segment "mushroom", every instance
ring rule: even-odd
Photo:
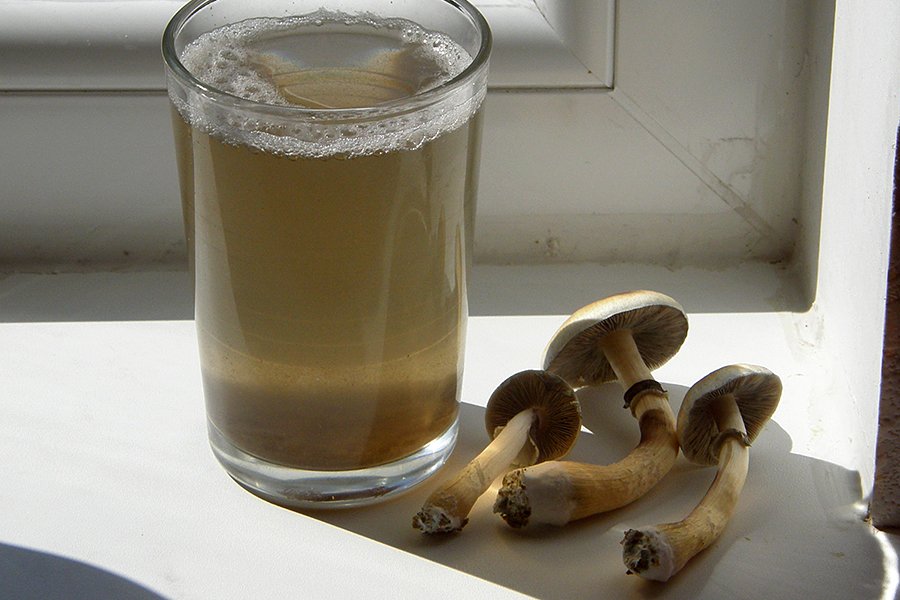
[[[649,291],[633,291],[609,297],[579,309],[560,328],[549,343],[544,356],[544,368],[562,377],[574,387],[591,386],[617,380],[624,389],[625,405],[639,422],[641,441],[624,459],[612,465],[598,465],[568,461],[550,461],[533,467],[514,470],[505,476],[493,508],[514,528],[538,523],[558,525],[626,505],[645,494],[672,468],[678,453],[675,418],[668,401],[667,393],[650,372],[665,363],[678,351],[687,335],[688,323],[682,307],[673,299],[661,293]]]
[[[529,465],[563,456],[573,445],[581,426],[580,408],[573,389],[563,379],[549,372],[537,370],[526,370],[513,375],[500,384],[488,401],[485,416],[485,424],[492,442],[452,480],[433,492],[413,519],[413,526],[426,533],[458,532],[466,525],[471,508],[492,482],[512,466]]]
[[[680,522],[628,530],[623,541],[623,560],[629,571],[647,579],[666,581],[679,571],[691,558],[714,542],[723,531],[735,508],[747,474],[749,447],[776,409],[782,392],[781,379],[766,368],[752,365],[740,364],[720,368],[697,382],[686,394],[678,416],[678,436],[684,454],[691,461],[704,465],[719,465],[716,477],[700,503]]]

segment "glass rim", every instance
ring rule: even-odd
[[[338,108],[313,108],[294,105],[283,105],[254,101],[226,92],[204,82],[192,74],[182,63],[175,46],[175,37],[191,17],[208,5],[220,0],[191,0],[175,13],[166,26],[162,38],[162,53],[165,64],[175,77],[214,100],[259,111],[273,112],[286,115],[315,115],[347,118],[362,117],[376,113],[408,110],[411,103],[416,105],[440,100],[444,95],[462,86],[467,80],[475,78],[488,62],[492,44],[492,36],[489,25],[481,13],[467,0],[437,0],[453,6],[468,16],[481,34],[480,46],[471,62],[457,75],[433,88],[402,98],[364,107]]]

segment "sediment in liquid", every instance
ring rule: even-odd
[[[330,470],[370,467],[400,459],[442,434],[455,421],[466,310],[464,250],[469,232],[465,221],[474,201],[478,117],[469,112],[481,99],[460,109],[458,126],[404,139],[395,131],[379,134],[353,132],[349,143],[333,144],[342,151],[305,155],[287,139],[279,151],[251,146],[239,127],[214,127],[177,102],[176,132],[181,141],[180,163],[189,233],[194,233],[196,260],[196,314],[208,415],[212,425],[237,447],[264,460],[300,468]],[[351,70],[333,78],[321,71],[313,75],[291,76],[292,94],[324,103],[345,97],[355,81]],[[360,95],[377,93],[372,76],[358,75]],[[379,151],[361,151],[383,141]]]

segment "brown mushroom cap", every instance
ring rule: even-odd
[[[554,459],[563,456],[571,448],[580,431],[581,425],[580,406],[573,390],[563,379],[549,372],[537,370],[527,370],[512,375],[500,384],[488,400],[485,416],[485,424],[489,435],[494,438],[499,432],[514,416],[527,409],[535,409],[536,419],[528,435],[538,451],[537,462]]]
[[[680,408],[677,421],[677,433],[682,450],[687,458],[693,462],[705,465],[714,465],[718,463],[719,436],[720,432],[716,422],[714,408],[718,399],[730,394],[736,402],[745,426],[748,442],[754,441],[778,406],[782,390],[782,384],[779,377],[764,367],[745,364],[738,364],[720,368],[701,379],[688,390]]]
[[[679,349],[687,336],[688,322],[682,306],[668,295],[652,291],[633,291],[616,295],[597,301],[578,310],[565,321],[552,338],[544,354],[543,367],[560,376],[575,387],[600,384],[616,380],[616,376],[605,355],[600,343],[604,336],[616,330],[629,329],[642,358],[649,369],[653,370],[666,363]]]

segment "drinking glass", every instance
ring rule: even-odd
[[[456,439],[467,313],[466,272],[471,253],[482,113],[492,34],[482,16],[465,0],[254,0],[194,0],[178,11],[164,33],[163,44],[195,301],[195,317],[210,444],[217,459],[235,480],[261,497],[289,507],[345,506],[374,502],[410,488],[437,470],[448,458]]]

